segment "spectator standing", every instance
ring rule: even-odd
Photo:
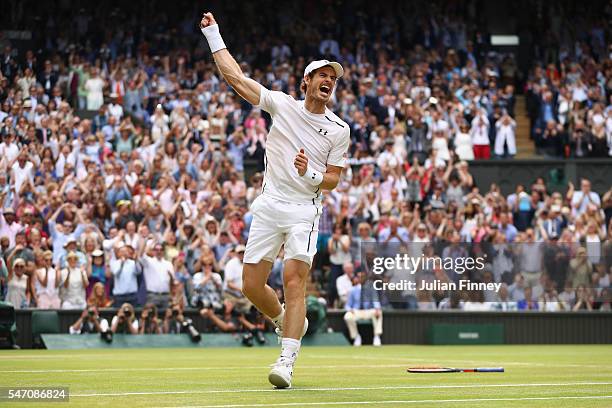
[[[489,121],[483,108],[481,109],[473,119],[471,126],[471,134],[474,153],[474,159],[490,159]]]
[[[62,302],[62,309],[84,309],[86,306],[86,289],[89,284],[87,274],[84,267],[78,265],[79,257],[74,251],[67,254],[67,267],[61,270],[61,282],[60,291]]]
[[[124,245],[116,249],[117,257],[110,262],[110,269],[113,276],[114,285],[113,288],[113,306],[116,307],[124,303],[137,304],[137,296],[138,288],[137,275],[142,274],[142,269],[136,265],[135,261],[129,257],[129,248]]]
[[[511,159],[517,154],[516,145],[516,140],[515,136],[516,126],[516,122],[506,112],[495,124],[496,129],[495,144],[495,155],[500,158],[505,157],[505,145],[507,148],[508,155]]]
[[[171,285],[174,279],[174,267],[171,262],[163,258],[163,247],[161,243],[155,242],[146,246],[146,251],[140,259],[143,269],[147,294],[147,303],[153,304],[161,310],[165,310],[169,305]]]
[[[26,263],[22,258],[17,258],[12,261],[12,267],[8,267],[8,276],[7,283],[8,289],[6,297],[6,301],[12,304],[16,309],[20,309],[29,307],[30,303],[31,292],[29,287],[30,285],[30,280],[27,274],[25,273]]]
[[[38,309],[59,309],[61,305],[61,301],[59,297],[59,289],[61,278],[59,269],[55,269],[52,264],[53,256],[51,251],[48,250],[43,253],[43,264],[40,268],[36,270],[36,304]]]

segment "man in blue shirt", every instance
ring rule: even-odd
[[[137,305],[137,296],[138,288],[137,277],[143,270],[137,265],[133,259],[129,258],[128,251],[130,250],[124,245],[118,249],[117,259],[110,261],[110,268],[114,278],[113,297],[114,299],[113,306],[118,307],[125,303],[129,303],[133,305]]]
[[[360,320],[372,320],[374,333],[373,346],[381,346],[381,337],[383,329],[382,322],[382,313],[381,306],[378,295],[371,282],[367,280],[365,273],[361,272],[355,280],[355,284],[349,293],[348,299],[345,307],[346,311],[344,318],[348,328],[350,337],[354,346],[361,346],[362,340],[357,328],[357,322]]]
[[[506,242],[514,242],[518,232],[517,228],[510,222],[510,217],[509,213],[503,212],[500,215],[498,227],[500,232],[504,234],[506,238]]]

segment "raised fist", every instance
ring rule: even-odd
[[[204,13],[202,19],[200,23],[200,28],[205,28],[209,26],[217,24],[212,13],[208,12],[209,13]]]
[[[303,148],[302,147],[295,157],[294,161],[294,165],[298,171],[299,176],[303,176],[306,172],[308,165],[308,158],[305,154],[305,152]]]

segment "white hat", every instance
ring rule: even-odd
[[[327,66],[331,66],[334,70],[338,78],[342,77],[344,73],[344,70],[341,64],[337,62],[331,62],[327,60],[316,60],[307,65],[304,72],[304,76],[306,76],[312,72],[322,67]]]

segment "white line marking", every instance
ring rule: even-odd
[[[561,367],[609,368],[611,368],[612,366],[608,365],[586,364],[567,364],[545,363],[506,361],[497,360],[497,361],[473,360],[459,359],[440,359],[442,360],[405,357],[405,358],[366,356],[349,356],[345,358],[352,360],[370,360],[379,361],[383,360],[392,361],[419,362],[428,362],[434,364],[443,363],[449,363],[472,364],[481,365],[485,364],[498,365],[532,366]],[[315,355],[307,357],[314,359],[323,359],[327,360],[333,358],[337,361],[341,359],[336,355]]]
[[[208,390],[178,391],[127,392],[123,393],[102,393],[80,394],[71,394],[70,397],[103,397],[108,396],[112,397],[121,396],[146,395],[164,395],[187,394],[212,394],[235,393],[250,393],[289,392],[312,391],[316,392],[327,391],[335,392],[340,391],[382,390],[399,390],[422,389],[458,389],[481,388],[533,387],[566,386],[589,386],[612,385],[612,382],[572,382],[568,383],[536,383],[514,384],[484,384],[434,385],[412,386],[386,386],[368,387],[310,388],[294,388],[283,390],[278,390],[271,388],[260,389]]]
[[[460,399],[443,399],[437,400],[433,399],[419,400],[367,401],[324,402],[299,402],[287,403],[243,404],[219,405],[202,405],[192,406],[162,407],[163,408],[229,408],[252,407],[292,406],[312,406],[335,405],[356,405],[387,404],[410,404],[441,403],[473,402],[518,401],[560,400],[575,400],[598,399],[607,399],[612,398],[612,395],[605,395],[601,396],[567,396],[545,397],[530,397],[508,398],[482,398]]]
[[[346,356],[353,360],[370,360],[379,361],[383,360],[394,361],[405,361],[406,363],[415,362],[422,362],[424,361],[433,364],[443,363],[448,365],[448,363],[471,364],[481,365],[486,364],[491,364],[497,366],[504,365],[550,367],[568,367],[591,368],[605,368],[610,369],[612,366],[608,364],[571,364],[539,363],[532,363],[512,361],[507,361],[499,360],[495,361],[477,360],[467,360],[445,359],[439,360],[428,358],[394,357],[356,356]],[[331,358],[335,358],[338,356],[326,355],[314,355],[307,358],[319,359],[323,359],[327,360]]]
[[[233,370],[256,369],[264,369],[269,368],[269,365],[262,365],[260,366],[241,366],[227,367],[223,366],[203,367],[152,367],[148,368],[144,367],[134,368],[118,368],[96,369],[61,369],[39,370],[2,370],[0,373],[66,373],[109,372],[151,371],[186,371],[209,370]],[[328,369],[351,368],[393,368],[406,367],[405,364],[371,365],[364,365],[311,365],[299,366],[300,369]]]

